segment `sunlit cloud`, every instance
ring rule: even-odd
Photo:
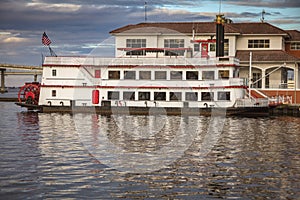
[[[17,33],[13,33],[6,31],[0,31],[0,41],[2,44],[7,43],[21,43],[31,41],[27,38],[21,37],[18,36],[21,34]]]
[[[28,39],[19,37],[9,37],[7,38],[6,38],[2,41],[5,43],[17,43],[30,41]]]
[[[33,9],[38,10],[56,12],[74,12],[79,10],[82,6],[80,5],[64,3],[56,4],[49,3],[31,2],[32,3],[27,3],[26,6]]]

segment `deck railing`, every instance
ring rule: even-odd
[[[217,58],[195,58],[173,57],[152,58],[146,57],[133,57],[111,58],[89,57],[46,57],[44,61],[44,65],[85,65],[106,66],[110,66],[121,65],[119,66],[129,65],[154,66],[152,65],[159,66],[163,66],[167,65],[176,66],[185,66],[218,65],[225,65],[232,64],[239,65],[239,60],[233,57]]]
[[[236,102],[236,107],[267,107],[269,105],[269,101],[268,98],[248,98],[244,99],[237,99]]]

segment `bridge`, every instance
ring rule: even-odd
[[[22,65],[4,64],[0,64],[1,79],[1,83],[0,92],[1,93],[7,92],[5,85],[5,76],[10,75],[33,75],[34,79],[34,81],[37,81],[37,76],[42,74],[42,67],[40,66],[34,66]],[[7,72],[7,69],[14,70],[12,71]]]

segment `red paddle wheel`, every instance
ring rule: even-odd
[[[18,95],[18,99],[19,103],[23,103],[28,104],[38,105],[39,96],[40,90],[40,83],[36,82],[31,82],[33,83],[25,83],[25,85],[20,88]]]

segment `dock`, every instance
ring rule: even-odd
[[[270,109],[270,115],[273,116],[285,116],[300,117],[300,104],[284,104],[279,106],[278,106],[274,108]]]

